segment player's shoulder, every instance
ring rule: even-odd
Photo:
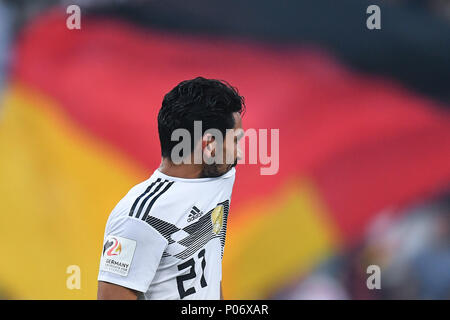
[[[218,185],[212,183],[223,181],[234,177],[235,170],[233,169],[222,177],[214,178],[187,179],[168,176],[157,170],[146,180],[132,187],[129,191],[119,202],[110,215],[117,218],[122,217],[127,217],[144,221],[148,223],[151,219],[153,222],[161,220],[169,223],[174,224],[196,203],[201,199],[212,197],[217,193],[224,192],[230,188],[225,187],[219,183]]]
[[[118,219],[123,220],[126,218],[141,220],[145,222],[147,221],[149,216],[156,216],[161,217],[162,213],[160,208],[163,207],[168,209],[168,205],[175,203],[172,191],[176,181],[162,178],[154,174],[148,178],[148,179],[137,184],[131,188],[123,198],[119,201],[110,214],[109,219],[111,222]],[[168,212],[174,212],[172,209]]]

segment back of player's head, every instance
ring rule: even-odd
[[[194,137],[194,121],[202,121],[202,135],[209,129],[218,129],[225,138],[226,130],[234,127],[234,122],[233,113],[236,112],[242,113],[245,108],[244,99],[239,94],[237,90],[225,81],[221,80],[209,79],[198,77],[194,79],[182,81],[168,93],[164,97],[161,108],[158,115],[158,127],[162,156],[170,158],[172,149],[180,141],[171,141],[172,132],[179,128],[189,130],[191,137]],[[191,140],[191,152],[193,151],[196,141]]]

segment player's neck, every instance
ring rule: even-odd
[[[175,164],[167,158],[163,158],[160,165],[159,170],[166,175],[174,177],[190,179],[200,178],[202,173],[202,166],[198,164],[178,164],[180,165]]]

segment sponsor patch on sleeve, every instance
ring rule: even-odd
[[[121,237],[112,235],[108,235],[105,240],[101,259],[100,264],[100,270],[109,272],[117,274],[123,276],[127,276],[129,271],[130,267],[134,254],[136,246],[136,241]]]

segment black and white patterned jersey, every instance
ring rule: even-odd
[[[149,179],[133,187],[124,198],[120,200],[108,218],[105,230],[98,280],[116,284],[141,292],[139,299],[220,299],[220,284],[222,277],[222,259],[224,251],[227,221],[236,169],[232,169],[218,178],[207,178],[189,179],[167,176],[157,169]]]

